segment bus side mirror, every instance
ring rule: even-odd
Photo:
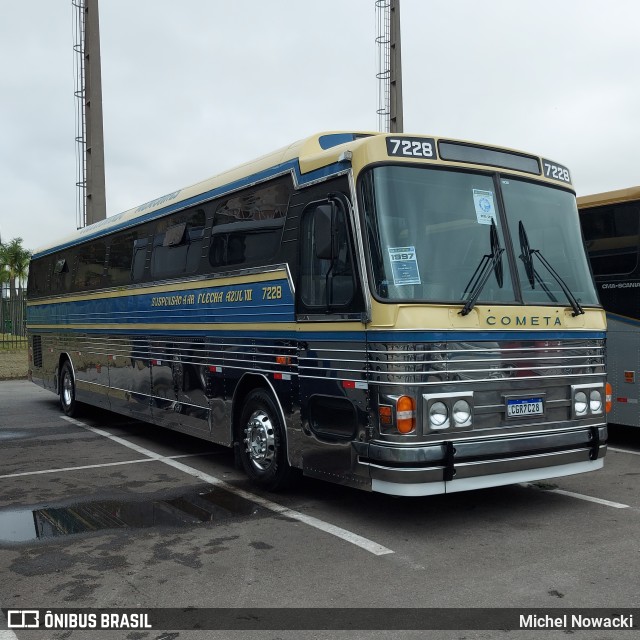
[[[333,256],[333,243],[332,232],[334,212],[334,205],[319,205],[315,210],[313,230],[315,253],[316,258],[326,260],[332,260]]]

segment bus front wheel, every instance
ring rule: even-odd
[[[279,411],[271,395],[263,389],[256,389],[249,394],[245,401],[240,420],[240,448],[242,465],[246,474],[255,483],[269,490],[274,491],[284,488],[289,482],[292,471],[287,459],[285,431]]]
[[[72,368],[69,361],[65,361],[61,369],[60,380],[60,402],[63,412],[68,416],[72,417],[76,414],[77,410],[75,383]]]

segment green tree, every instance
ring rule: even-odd
[[[10,289],[10,297],[12,300],[16,298],[16,283],[19,291],[22,292],[22,285],[27,276],[31,252],[22,246],[23,238],[14,238],[7,244],[0,245],[0,266],[1,270],[8,273],[8,277]]]
[[[14,238],[7,244],[0,244],[0,282],[8,280],[10,289],[9,312],[8,317],[3,320],[2,332],[7,330],[15,335],[24,335],[24,298],[22,294],[23,284],[27,276],[31,252],[22,246],[22,238]]]

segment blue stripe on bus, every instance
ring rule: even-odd
[[[202,288],[195,288],[164,292],[89,299],[29,306],[27,311],[28,325],[34,328],[38,325],[145,324],[174,323],[181,324],[204,323],[246,323],[295,322],[293,296],[286,280],[275,280],[270,281]]]
[[[318,169],[303,175],[300,170],[298,159],[293,159],[200,194],[187,199],[176,202],[144,215],[133,218],[129,218],[120,224],[111,225],[118,217],[123,216],[125,212],[110,217],[98,224],[101,227],[90,233],[90,227],[84,228],[89,232],[66,243],[49,248],[33,255],[32,259],[36,259],[67,248],[81,244],[99,237],[106,236],[130,227],[162,217],[172,212],[196,205],[236,190],[284,173],[288,171],[293,171],[298,186],[303,186],[308,183],[330,176],[345,170],[345,165],[341,163],[335,163]]]
[[[626,324],[633,326],[640,326],[640,319],[630,317],[609,312],[606,313],[608,320],[614,320]]]

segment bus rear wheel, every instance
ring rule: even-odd
[[[280,413],[271,395],[263,389],[256,389],[247,396],[240,418],[240,455],[243,468],[248,477],[256,484],[272,491],[283,489],[289,484],[292,471],[287,459],[286,440],[285,430]]]
[[[72,417],[77,414],[77,408],[75,382],[72,368],[69,361],[65,361],[61,369],[59,391],[61,408],[66,415]]]

